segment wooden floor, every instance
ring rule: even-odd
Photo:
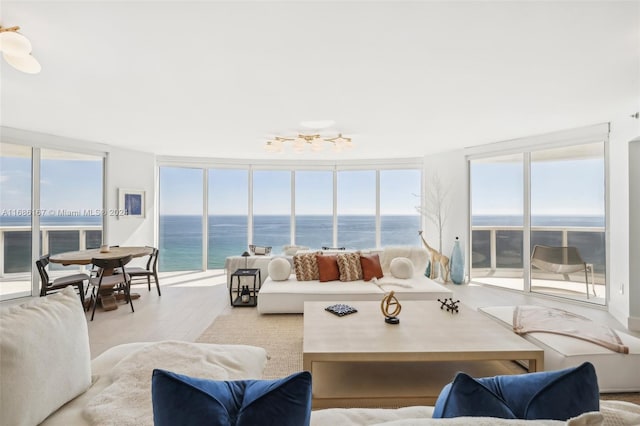
[[[194,341],[213,321],[225,308],[230,310],[224,270],[211,270],[204,272],[178,272],[162,273],[160,277],[162,296],[159,297],[154,287],[148,292],[146,285],[133,286],[134,291],[141,295],[140,299],[134,300],[135,313],[131,313],[130,307],[121,301],[116,311],[104,311],[97,309],[94,321],[88,321],[92,358],[113,346],[123,343],[142,341],[156,341],[168,339]],[[448,284],[447,287],[454,291],[455,299],[459,299],[465,304],[474,308],[486,306],[525,304],[535,304],[567,309],[633,335],[640,337],[640,333],[629,332],[604,309],[587,307],[547,298],[474,284],[460,285]]]

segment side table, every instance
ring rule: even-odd
[[[229,289],[230,305],[236,307],[253,307],[257,306],[257,298],[261,283],[261,273],[260,269],[238,269],[231,275],[231,279]],[[249,290],[250,294],[249,302],[244,304],[241,300],[242,277],[253,277],[253,288]],[[238,283],[235,292],[235,299],[233,298],[234,286],[234,278],[237,278]]]

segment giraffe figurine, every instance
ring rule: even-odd
[[[435,279],[435,268],[432,266],[435,264],[440,264],[441,268],[441,273],[444,283],[448,282],[450,270],[449,263],[449,258],[433,248],[427,243],[423,236],[423,231],[419,231],[419,234],[424,246],[428,250],[432,263],[431,274],[430,278]]]

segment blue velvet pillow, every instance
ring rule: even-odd
[[[502,418],[513,418],[530,420],[537,419],[566,420],[586,412],[599,410],[599,392],[595,369],[591,363],[586,362],[579,366],[563,370],[515,375],[506,375],[487,378],[475,379],[463,373],[458,373],[453,382],[445,386],[439,396],[434,409],[433,418],[447,418],[465,416],[484,416]]]
[[[200,425],[217,426],[244,426],[265,425],[292,426],[309,425],[311,409],[311,376],[309,372],[302,372],[277,380],[256,380],[222,381],[194,378],[162,370],[154,369],[152,380],[152,394],[154,426]]]

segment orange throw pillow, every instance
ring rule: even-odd
[[[330,281],[339,280],[340,276],[338,264],[336,255],[316,255],[317,265],[318,265],[319,279],[320,282],[325,282]]]
[[[374,254],[370,255],[361,255],[360,260],[363,276],[364,281],[369,281],[375,278],[382,278],[383,274],[378,254]]]

